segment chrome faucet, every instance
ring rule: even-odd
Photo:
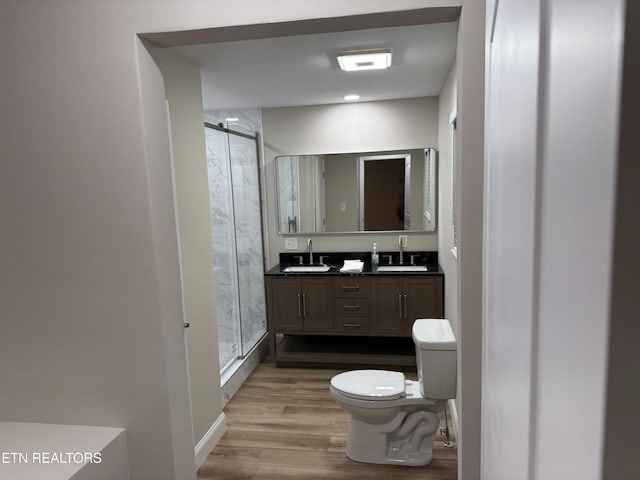
[[[311,238],[309,238],[307,243],[309,254],[309,263],[312,264],[314,263],[313,259],[312,242]]]
[[[399,242],[398,240],[399,250],[399,264],[403,265],[403,249],[402,238],[403,237],[399,236]]]

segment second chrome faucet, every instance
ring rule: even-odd
[[[309,264],[314,264],[312,246],[312,242],[311,238],[309,238],[307,243],[309,255]]]

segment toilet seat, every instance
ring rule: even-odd
[[[402,372],[398,372],[383,370],[356,370],[342,373],[335,376],[331,379],[331,386],[337,391],[347,397],[359,400],[366,400],[370,401],[381,400],[392,400],[401,398],[405,396],[405,377]]]

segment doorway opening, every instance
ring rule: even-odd
[[[359,158],[360,206],[360,230],[367,231],[402,230],[410,228],[410,200],[411,154],[394,154],[390,155],[364,156]]]

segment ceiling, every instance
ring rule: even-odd
[[[439,95],[456,53],[457,22],[429,24],[267,38],[175,47],[170,49],[202,67],[203,106],[204,110],[293,106],[341,103],[345,94],[356,93],[361,96],[360,101],[369,101]],[[335,56],[336,51],[380,47],[393,49],[392,66],[386,70],[351,72],[340,71]]]

